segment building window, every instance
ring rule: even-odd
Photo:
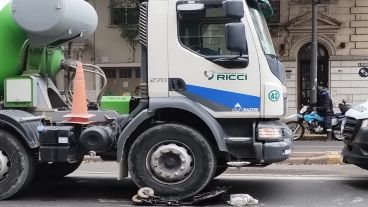
[[[137,25],[139,21],[139,13],[138,8],[134,7],[135,8],[131,8],[116,6],[112,6],[111,11],[111,17],[110,24],[113,25],[128,25],[126,26],[133,25]]]
[[[114,78],[118,77],[116,75],[117,70],[114,68],[109,68],[105,67],[107,68],[103,68],[103,70],[106,76],[106,78]]]
[[[266,19],[269,24],[279,24],[280,22],[280,0],[270,0],[271,5],[274,11],[274,15],[270,17],[267,17]]]
[[[132,70],[131,68],[127,68],[125,69],[120,69],[119,72],[119,78],[132,78]]]
[[[133,3],[128,1],[114,0],[110,0],[110,24],[113,25],[118,25],[120,28],[121,32],[121,36],[125,39],[131,40],[135,40],[138,38],[139,30],[139,8]]]
[[[136,68],[135,71],[135,78],[141,78],[141,73],[140,68]]]

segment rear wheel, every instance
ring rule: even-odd
[[[34,167],[35,163],[34,156],[29,149],[25,148],[19,140],[14,136],[6,131],[0,130],[0,200],[6,199],[22,191],[29,184],[33,177],[34,171]]]
[[[293,139],[296,140],[297,140],[303,137],[305,129],[304,128],[300,122],[296,121],[289,121],[291,122],[287,122],[286,124],[290,129],[292,131]]]
[[[151,187],[157,195],[179,198],[184,198],[192,196],[198,193],[207,185],[214,175],[216,167],[216,159],[213,150],[205,138],[195,130],[189,127],[177,124],[165,124],[153,127],[141,134],[133,144],[130,151],[128,159],[129,169],[130,174],[136,184],[140,187]]]

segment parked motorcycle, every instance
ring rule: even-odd
[[[286,117],[287,120],[292,119],[297,121],[290,121],[286,123],[292,131],[294,140],[297,140],[304,136],[305,130],[305,125],[307,126],[306,129],[312,134],[325,134],[326,132],[324,118],[322,117],[312,108],[308,106],[303,106],[299,113]],[[341,113],[336,113],[332,119],[332,132],[333,138],[337,140],[342,141],[344,138],[342,134],[343,130],[343,126],[345,125],[346,119],[345,114],[351,107],[351,105],[347,104],[345,100],[342,100],[342,103],[339,104],[339,106]]]

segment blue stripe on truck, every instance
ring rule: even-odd
[[[235,105],[240,104],[242,108],[252,108],[259,109],[260,107],[260,98],[261,97],[244,94],[221,90],[203,87],[191,85],[187,85],[186,91],[194,95],[199,96],[202,98],[215,103],[223,105],[231,109],[235,107]]]

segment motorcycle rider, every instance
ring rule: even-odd
[[[334,115],[332,99],[331,100],[330,94],[328,88],[322,86],[318,86],[317,90],[318,92],[317,103],[315,108],[317,112],[320,116],[324,117],[325,127],[327,134],[327,140],[331,141],[332,139],[332,119]]]

